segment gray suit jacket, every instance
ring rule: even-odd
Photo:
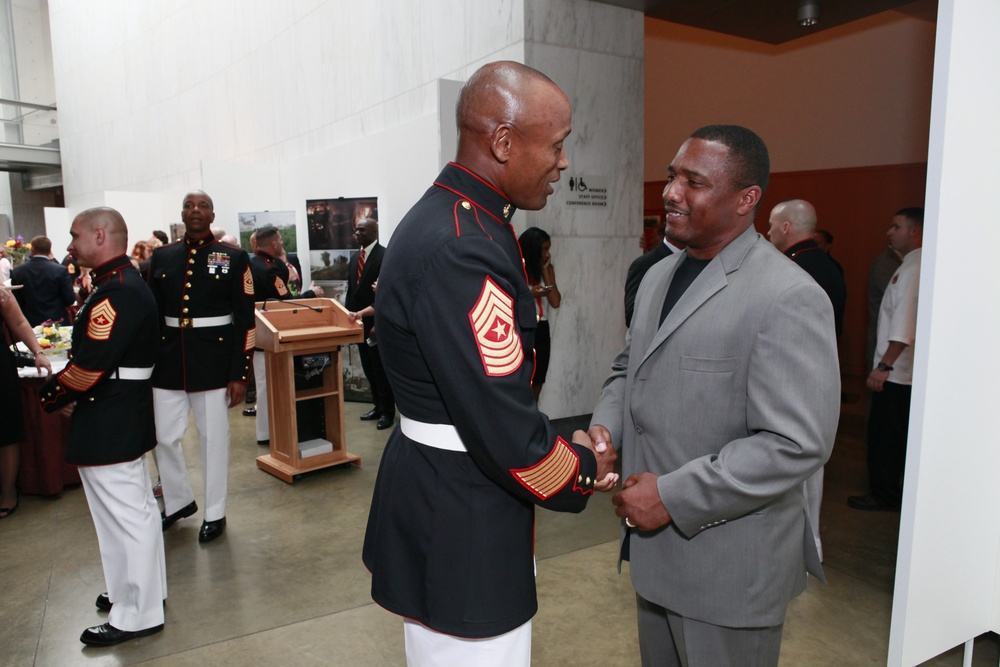
[[[656,532],[629,531],[631,578],[640,596],[689,618],[731,627],[755,627],[782,624],[788,600],[804,590],[807,569],[823,577],[805,510],[801,483],[828,460],[839,417],[840,381],[832,308],[823,290],[803,271],[750,228],[728,245],[699,275],[659,327],[659,312],[674,271],[686,253],[676,254],[651,267],[638,291],[633,322],[595,411],[592,423],[605,425],[621,452],[624,476],[647,471],[658,475],[659,494],[674,521]]]

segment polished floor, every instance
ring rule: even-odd
[[[205,546],[196,541],[202,515],[182,520],[165,534],[169,595],[164,632],[108,649],[85,648],[77,639],[84,628],[105,621],[92,602],[105,589],[95,534],[82,489],[69,487],[59,498],[23,497],[19,511],[0,524],[0,666],[123,665],[331,665],[360,666],[404,665],[401,620],[371,603],[368,576],[359,555],[377,465],[388,433],[357,419],[369,406],[349,402],[346,406],[348,448],[362,457],[361,467],[336,468],[309,474],[291,486],[257,469],[254,458],[265,449],[255,444],[252,420],[231,410],[232,442],[226,536]],[[828,584],[811,581],[806,592],[790,604],[781,656],[782,666],[873,666],[886,664],[898,514],[866,513],[847,509],[846,496],[864,491],[863,399],[860,392],[847,392],[835,451],[827,468],[822,530]],[[539,610],[533,625],[533,664],[542,667],[562,665],[638,665],[634,597],[626,571],[616,574],[617,525],[608,496],[600,496],[580,516],[539,512],[537,523]],[[974,665],[997,665],[1000,648],[995,634],[976,641]],[[194,487],[200,487],[197,445],[190,427],[185,442]],[[960,648],[925,664],[939,666],[963,664]],[[562,423],[570,431],[573,420]]]

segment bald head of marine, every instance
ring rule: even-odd
[[[502,61],[488,64],[476,71],[462,89],[457,106],[457,119],[459,138],[456,162],[474,171],[507,196],[516,207],[528,210],[542,209],[562,171],[569,166],[563,143],[571,131],[572,112],[568,99],[559,87],[541,72],[516,62]]]
[[[99,207],[86,210],[77,215],[71,226],[70,233],[72,240],[66,250],[83,266],[94,268],[125,253],[127,248],[128,236],[127,226],[119,211],[109,207]]]

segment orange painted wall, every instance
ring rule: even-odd
[[[683,141],[697,128],[709,124],[738,124],[753,129],[768,145],[773,173],[927,162],[936,24],[892,10],[775,46],[647,18],[645,24],[644,180],[664,179],[667,165]]]
[[[819,220],[819,227],[830,231],[835,238],[831,253],[844,269],[848,292],[843,335],[840,344],[842,371],[851,375],[864,375],[871,360],[865,360],[865,336],[867,324],[867,274],[870,263],[881,251],[886,241],[885,233],[895,212],[903,207],[923,205],[925,192],[926,163],[792,172],[773,173],[755,224],[758,231],[766,235],[770,210],[779,202],[795,198],[805,199],[815,206]],[[644,189],[644,207],[646,215],[662,215],[663,207],[661,196],[665,181],[648,181]]]

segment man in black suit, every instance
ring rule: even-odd
[[[625,306],[625,322],[627,327],[631,326],[631,322],[636,294],[644,276],[651,267],[663,259],[682,249],[668,241],[664,233],[661,242],[654,248],[634,260],[629,267],[626,278],[624,302]],[[661,226],[657,231],[664,232],[665,228]]]
[[[75,302],[72,279],[67,269],[57,262],[50,260],[51,242],[47,237],[37,236],[31,240],[31,258],[26,262],[14,268],[11,274],[11,285],[23,285],[24,289],[14,291],[19,305],[30,325],[34,327],[48,320],[68,322],[68,318],[66,308]]]
[[[107,622],[84,630],[80,641],[90,646],[109,646],[162,631],[164,624],[163,602],[167,595],[164,549],[157,504],[151,487],[145,453],[156,446],[152,378],[160,337],[156,301],[125,253],[127,246],[127,227],[120,214],[110,207],[85,210],[72,222],[70,251],[82,266],[92,268],[93,290],[80,310],[72,338],[72,358],[64,370],[49,379],[39,392],[43,408],[49,413],[75,403],[65,453],[66,462],[78,467],[96,530],[108,592],[97,596],[96,607],[108,613]]]
[[[378,279],[385,248],[378,243],[378,221],[367,217],[356,225],[354,236],[361,250],[350,260],[348,287],[345,304],[348,310],[355,313],[375,304],[374,284]],[[395,402],[373,333],[374,315],[368,314],[362,317],[363,328],[366,340],[357,346],[365,375],[371,388],[374,408],[360,417],[364,421],[377,420],[376,428],[380,430],[391,428],[395,419]]]

